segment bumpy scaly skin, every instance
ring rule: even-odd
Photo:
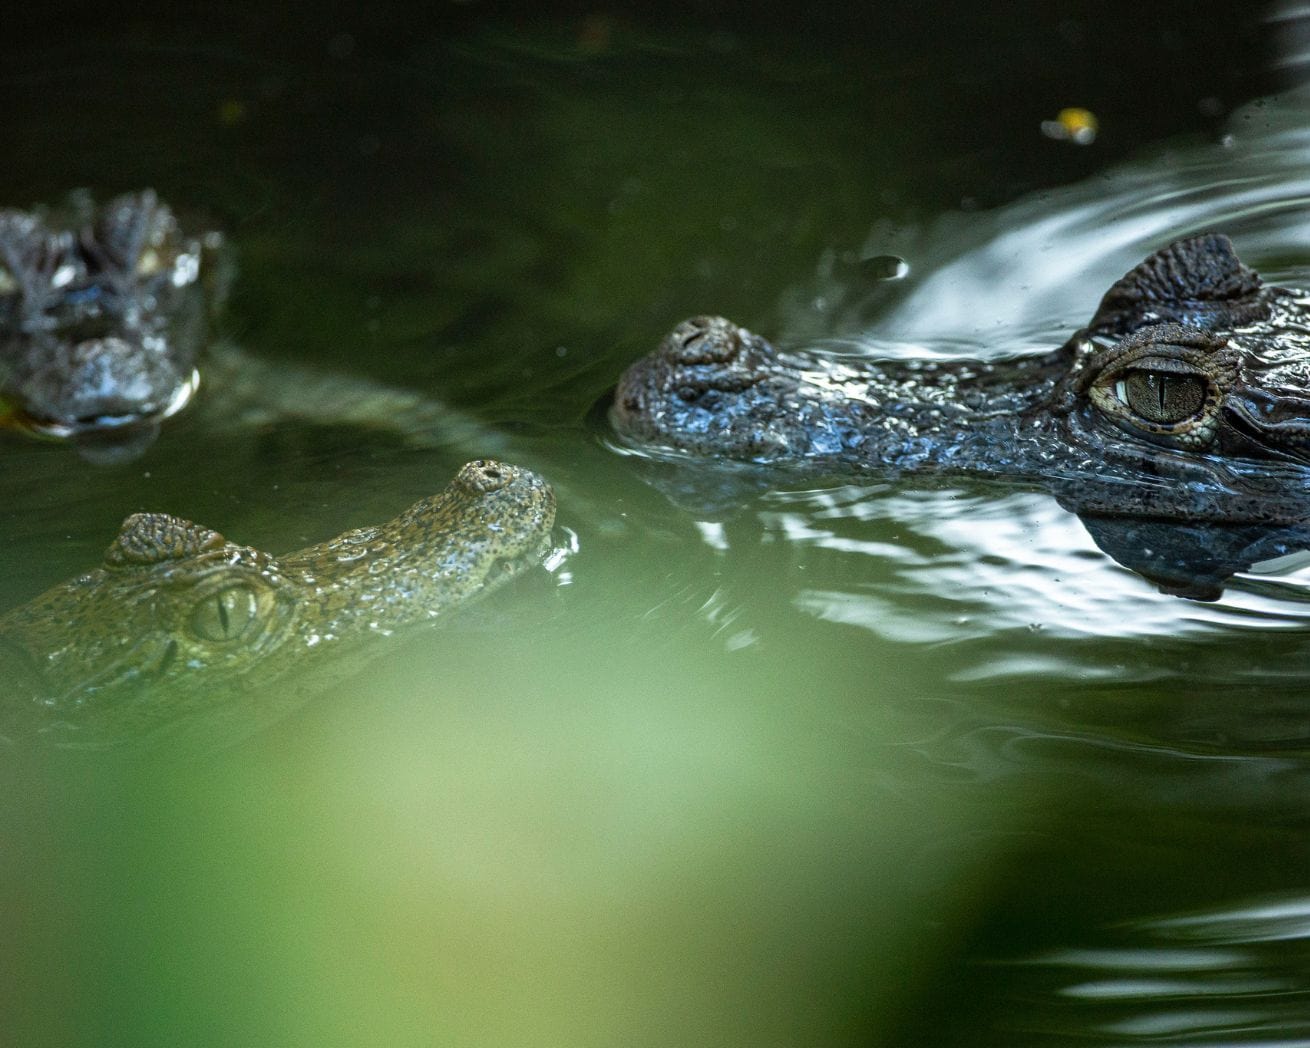
[[[619,382],[611,414],[616,429],[628,439],[699,456],[724,457],[765,464],[794,465],[843,472],[871,467],[906,468],[948,464],[968,450],[979,462],[990,454],[986,439],[1004,433],[995,424],[1001,419],[1012,431],[1012,420],[1067,372],[1067,353],[1002,363],[925,361],[882,365],[837,363],[799,355],[784,355],[760,337],[720,317],[696,317],[677,326],[655,353],[632,365]]]
[[[5,423],[40,434],[75,440],[89,458],[127,458],[154,440],[160,422],[186,405],[197,383],[195,360],[203,342],[209,282],[202,279],[202,257],[217,238],[184,236],[170,210],[149,189],[115,198],[99,208],[77,197],[68,223],[50,221],[43,212],[0,210],[0,391]]]
[[[1053,353],[1005,361],[837,362],[803,354],[781,354],[765,340],[720,317],[697,317],[678,326],[654,353],[630,366],[617,386],[610,420],[620,436],[653,452],[729,459],[814,473],[869,473],[921,469],[1015,479],[1045,486],[1074,507],[1089,512],[1236,522],[1290,522],[1310,518],[1310,301],[1304,293],[1262,286],[1257,274],[1238,260],[1227,237],[1209,234],[1177,242],[1151,256],[1109,289],[1090,325]]]
[[[268,688],[294,669],[298,678],[329,653],[351,653],[367,641],[446,614],[538,563],[548,547],[555,514],[554,492],[536,473],[481,459],[464,466],[444,492],[422,500],[386,524],[354,530],[281,558],[228,542],[214,531],[165,514],[136,514],[125,521],[101,566],[0,617],[0,668],[4,669],[7,734],[45,733],[60,742],[96,744],[146,738],[150,733],[193,721],[206,727],[225,721],[219,735],[246,734],[299,699],[302,689],[280,684],[286,703],[275,701]]]

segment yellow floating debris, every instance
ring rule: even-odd
[[[1067,107],[1059,111],[1055,119],[1041,122],[1041,130],[1044,135],[1055,140],[1070,141],[1079,145],[1088,145],[1094,141],[1098,130],[1098,120],[1091,111],[1078,107]]]

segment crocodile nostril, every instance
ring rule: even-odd
[[[513,472],[510,467],[491,460],[476,460],[466,464],[457,474],[456,482],[467,489],[477,493],[489,493],[501,489],[510,483],[513,478]]]
[[[665,339],[664,353],[672,362],[687,365],[718,363],[729,363],[735,359],[741,346],[741,328],[722,317],[696,317],[682,323]]]

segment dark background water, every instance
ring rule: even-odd
[[[494,429],[498,453],[548,474],[581,547],[564,572],[503,594],[454,628],[420,638],[272,732],[206,762],[129,764],[17,755],[3,776],[0,1022],[18,1044],[851,1044],[1124,1042],[1166,1035],[1189,1044],[1302,1035],[1305,836],[1304,583],[1275,573],[1213,610],[1165,596],[1099,554],[1073,518],[1035,494],[905,483],[754,494],[726,521],[672,504],[599,441],[586,415],[624,367],[686,314],[714,309],[763,330],[986,352],[1049,344],[1083,320],[1108,280],[1172,234],[1222,220],[1259,268],[1295,282],[1310,275],[1300,229],[1303,105],[1239,106],[1296,80],[1295,35],[1266,8],[1233,4],[909,5],[814,11],[716,3],[652,7],[471,4],[30,8],[8,10],[0,50],[2,201],[23,207],[85,185],[101,196],[151,184],[184,215],[227,232],[240,266],[220,334],[266,361],[334,369],[423,392]],[[391,515],[485,449],[331,424],[225,425],[200,411],[176,420],[142,461],[112,470],[83,463],[66,448],[4,437],[0,487],[0,567],[7,607],[94,563],[126,512],[168,509],[276,551]],[[1087,147],[1043,137],[1040,124],[1071,104],[1094,111],[1101,131]],[[862,260],[897,250],[912,272],[891,291],[870,280]],[[955,307],[1025,318],[1001,330],[947,319]],[[1044,283],[1061,254],[1079,264]]]

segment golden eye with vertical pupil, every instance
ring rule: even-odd
[[[1195,374],[1181,374],[1132,368],[1116,381],[1114,388],[1116,396],[1134,412],[1151,423],[1168,425],[1183,422],[1197,414],[1205,404],[1208,382]]]
[[[1123,428],[1169,446],[1199,451],[1209,446],[1218,434],[1224,390],[1235,380],[1236,372],[1231,360],[1219,353],[1198,354],[1188,346],[1156,345],[1149,352],[1132,354],[1131,359],[1114,361],[1086,384],[1086,394],[1092,405]]]
[[[258,608],[256,595],[250,587],[243,585],[233,585],[208,595],[198,602],[192,611],[191,624],[192,632],[202,640],[221,643],[238,639],[256,618]]]

